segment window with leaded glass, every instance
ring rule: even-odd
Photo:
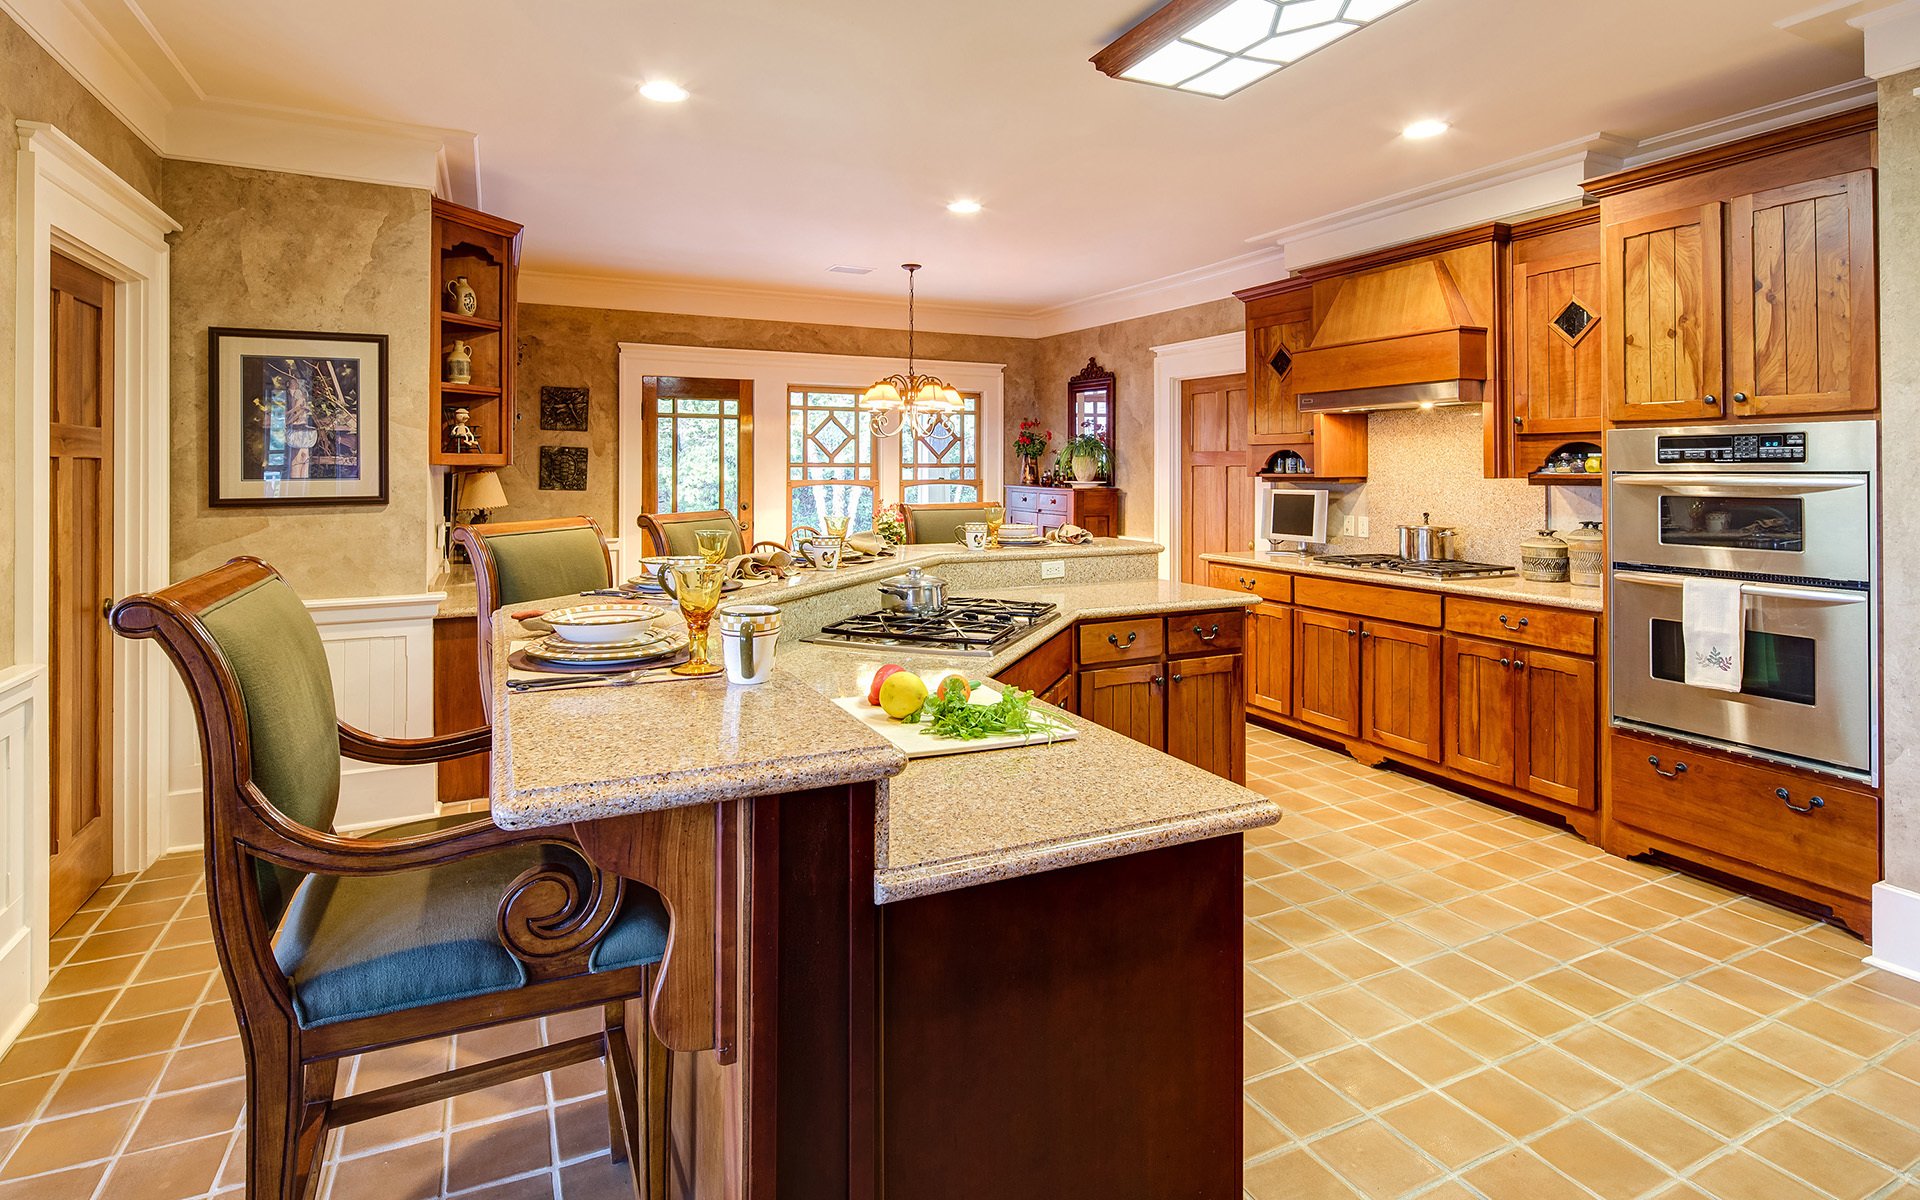
[[[793,388],[789,392],[788,528],[807,526],[821,530],[829,517],[848,517],[852,531],[873,528],[876,480],[875,440],[869,415],[858,410],[859,391],[849,388]]]
[[[961,410],[929,425],[911,422],[900,434],[900,451],[902,498],[908,504],[954,503],[975,502],[980,499],[979,394],[963,393]]]

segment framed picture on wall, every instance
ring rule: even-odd
[[[387,335],[216,328],[209,328],[210,502],[211,506],[256,506],[384,504],[388,496],[387,399]]]

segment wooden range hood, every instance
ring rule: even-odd
[[[1346,278],[1328,307],[1310,347],[1295,355],[1292,368],[1299,410],[1313,412],[1358,412],[1480,402],[1489,373],[1489,329],[1475,319],[1447,264],[1437,257],[1425,257]]]

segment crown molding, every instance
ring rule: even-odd
[[[1865,70],[1870,79],[1878,80],[1920,68],[1920,0],[1904,0],[1889,7],[1852,16],[1846,24],[1861,32],[1863,44]]]
[[[1267,281],[1286,269],[1286,251],[1278,247],[1263,247],[1215,263],[1072,301],[1033,310],[1040,331],[1036,336],[1052,336],[1230,298],[1236,289]]]

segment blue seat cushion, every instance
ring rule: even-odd
[[[275,943],[275,958],[292,983],[296,1013],[303,1027],[392,1013],[429,1004],[516,989],[528,981],[524,966],[499,942],[497,908],[510,883],[523,871],[557,856],[584,872],[579,856],[557,846],[513,847],[434,867],[370,876],[310,875],[295,894]],[[590,968],[602,972],[658,962],[664,953],[669,922],[656,892],[630,882],[620,915],[591,955]],[[442,829],[477,819],[469,814],[413,823],[375,832],[373,838],[391,838]]]

